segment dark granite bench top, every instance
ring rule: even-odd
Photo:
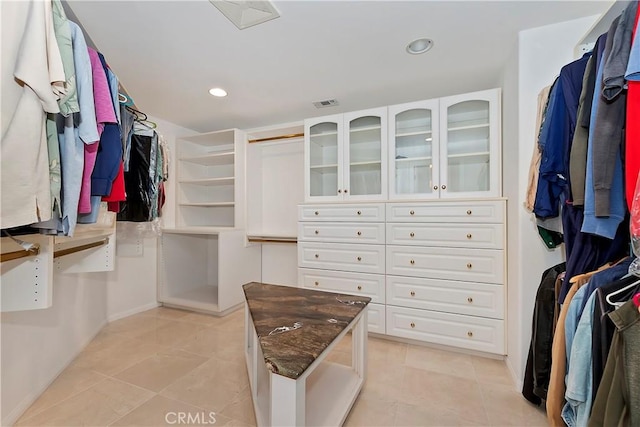
[[[254,282],[242,285],[268,370],[288,378],[297,379],[305,371],[363,309],[370,302],[370,298],[290,287]]]

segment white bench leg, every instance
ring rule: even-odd
[[[270,373],[271,387],[271,426],[286,427],[301,427],[305,425],[305,379],[294,380],[283,376]]]

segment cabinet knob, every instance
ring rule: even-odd
[[[316,216],[319,215],[319,211],[315,211],[314,213]]]
[[[413,322],[410,323],[411,328],[415,328],[415,323]]]
[[[319,258],[319,254],[315,254],[315,258]]]
[[[344,189],[344,192],[345,194],[348,193],[348,189]]]
[[[415,236],[415,233],[414,232],[410,232],[410,237],[414,238],[413,237]]]
[[[467,212],[467,215],[471,215],[472,214],[472,210],[467,210],[466,214]]]
[[[361,215],[362,214],[360,210],[358,210],[357,213],[357,215]]]
[[[413,260],[410,260],[410,264],[413,265],[415,264],[415,260],[411,259]]]
[[[410,213],[410,215],[414,215],[415,214],[414,210],[412,210],[408,213]]]
[[[472,234],[470,233],[466,235],[467,239],[471,239],[472,238]]]
[[[342,190],[340,189],[338,189],[338,193],[341,194],[342,192]]]
[[[473,299],[472,297],[468,297],[467,299],[468,303],[471,303],[469,304],[473,303]]]
[[[357,261],[361,261],[362,258],[359,256],[357,257]]]
[[[316,235],[319,234],[319,230],[315,230],[315,233]]]
[[[315,286],[318,286],[319,284],[318,280],[317,282],[316,280],[314,283]]]
[[[413,298],[415,295],[415,291],[411,291],[410,294]]]
[[[467,334],[467,336],[471,338],[472,336],[473,338],[473,333],[472,331],[468,331]]]
[[[438,186],[436,185],[432,187],[434,188],[432,189],[437,190],[438,188]]]
[[[467,268],[470,269],[472,268],[472,264],[471,263],[467,263]]]
[[[441,188],[441,189],[446,190],[447,186],[446,188],[446,185],[442,185]]]
[[[359,291],[362,290],[362,286],[360,285],[358,285],[357,288]]]
[[[357,231],[357,235],[360,236],[362,235],[361,231]]]

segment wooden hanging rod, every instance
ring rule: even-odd
[[[249,143],[254,143],[270,141],[276,140],[287,139],[304,137],[304,133],[297,133],[293,134],[290,134],[264,138],[252,139],[248,140]]]
[[[2,253],[1,256],[0,262],[3,262],[22,258],[31,256],[35,256],[39,254],[40,250],[40,246],[36,243],[34,246],[27,250],[26,249],[22,250],[14,251],[6,253]]]
[[[110,241],[106,237],[105,239],[98,241],[78,246],[59,250],[55,251],[53,257],[57,258],[89,249],[101,246],[106,244]]]

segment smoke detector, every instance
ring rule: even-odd
[[[210,0],[211,3],[218,9],[240,30],[277,18],[281,15],[269,1],[251,1],[239,0],[235,1],[225,0]]]
[[[323,108],[340,105],[336,99],[328,99],[330,100],[325,100],[321,101],[313,102],[313,105],[317,108]]]

